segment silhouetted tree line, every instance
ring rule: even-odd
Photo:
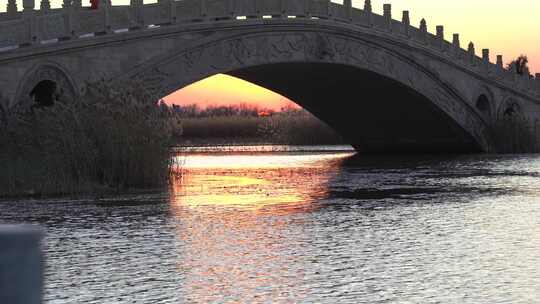
[[[508,71],[509,70],[514,71],[519,75],[526,75],[530,77],[531,78],[533,77],[530,72],[529,66],[528,65],[529,61],[527,56],[522,54],[515,59],[510,62],[507,66]]]
[[[186,118],[200,118],[215,117],[236,116],[253,117],[257,117],[261,115],[261,113],[273,113],[273,111],[266,109],[262,109],[258,107],[245,104],[218,106],[214,105],[203,108],[196,104],[191,104],[187,105],[172,105],[172,111],[181,117]]]

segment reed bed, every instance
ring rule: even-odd
[[[321,145],[344,144],[343,138],[325,123],[304,110],[289,110],[266,117],[262,120],[258,131],[263,137],[275,143],[297,145]]]
[[[519,116],[513,116],[511,117],[500,117],[494,124],[492,130],[495,147],[497,153],[507,154],[512,153],[538,153],[540,150],[540,140],[538,132],[538,125],[536,121],[533,122],[526,118]]]
[[[21,101],[11,109],[3,109],[0,121],[0,161],[3,165],[0,171],[0,196],[66,194],[123,190],[133,188],[150,188],[165,185],[169,176],[171,166],[170,147],[181,132],[180,119],[167,107],[159,104],[155,98],[133,83],[112,86],[104,82],[88,85],[87,95],[75,100],[66,100],[59,98],[52,107],[36,107],[31,100]]]
[[[271,144],[309,145],[328,144],[342,144],[343,140],[337,133],[326,124],[304,110],[289,109],[282,112],[271,113],[263,116],[238,114],[219,116],[187,117],[182,118],[183,136],[182,143],[187,144],[191,143],[214,144],[260,143]]]

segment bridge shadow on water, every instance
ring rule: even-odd
[[[539,173],[519,165],[520,159],[535,158],[533,156],[439,155],[419,155],[379,156],[355,154],[340,162],[338,173],[328,180],[328,195],[324,200],[326,207],[338,210],[346,210],[359,207],[363,209],[391,208],[393,206],[413,204],[462,203],[485,199],[530,193],[533,189],[519,185],[503,182],[511,178],[536,179],[540,177]]]

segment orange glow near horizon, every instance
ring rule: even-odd
[[[192,153],[186,158],[181,154],[176,157],[183,164],[179,176],[173,180],[172,191],[172,197],[173,207],[203,210],[209,207],[214,213],[216,208],[232,208],[247,211],[259,212],[271,210],[278,212],[295,212],[313,209],[312,202],[318,198],[322,198],[328,195],[327,190],[324,186],[330,178],[334,177],[341,163],[355,152],[347,152],[308,155],[284,154],[277,155],[261,153],[229,155],[224,159],[221,154]],[[291,186],[289,179],[306,174],[311,171],[310,181],[301,185],[306,187]],[[280,205],[290,205],[293,209],[272,208]]]
[[[296,105],[292,101],[272,91],[254,84],[235,77],[223,74],[217,74],[192,84],[165,97],[164,100],[169,104],[177,104],[181,105],[196,104],[203,108],[208,106],[223,105],[236,105],[243,104],[252,105],[273,110],[278,110],[284,107]]]
[[[426,18],[429,32],[435,32],[435,25],[445,25],[445,40],[452,40],[452,33],[460,33],[461,48],[466,48],[470,41],[474,42],[477,53],[480,56],[482,48],[489,48],[491,61],[495,61],[496,55],[502,54],[506,64],[521,54],[527,55],[532,73],[540,73],[540,19],[538,15],[540,11],[540,0],[523,0],[518,3],[509,3],[505,1],[495,1],[483,0],[471,1],[465,0],[443,1],[410,0],[404,1],[392,0],[376,1],[372,1],[374,13],[382,14],[383,3],[389,3],[393,5],[392,12],[393,18],[400,20],[402,10],[409,10],[411,15],[411,24],[418,26],[421,18]],[[254,88],[247,89],[244,81],[227,78],[217,75],[180,90],[166,98],[169,103],[186,104],[195,102],[202,106],[213,104],[233,104],[246,103],[270,108],[277,110],[283,105],[294,103],[279,95],[274,95],[268,90],[259,91]],[[353,0],[353,6],[363,8],[364,0]]]

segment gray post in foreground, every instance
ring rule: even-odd
[[[43,232],[38,226],[24,225],[0,225],[0,303],[19,304],[35,304],[42,303],[43,275],[43,257],[40,246],[40,243],[43,236]]]

